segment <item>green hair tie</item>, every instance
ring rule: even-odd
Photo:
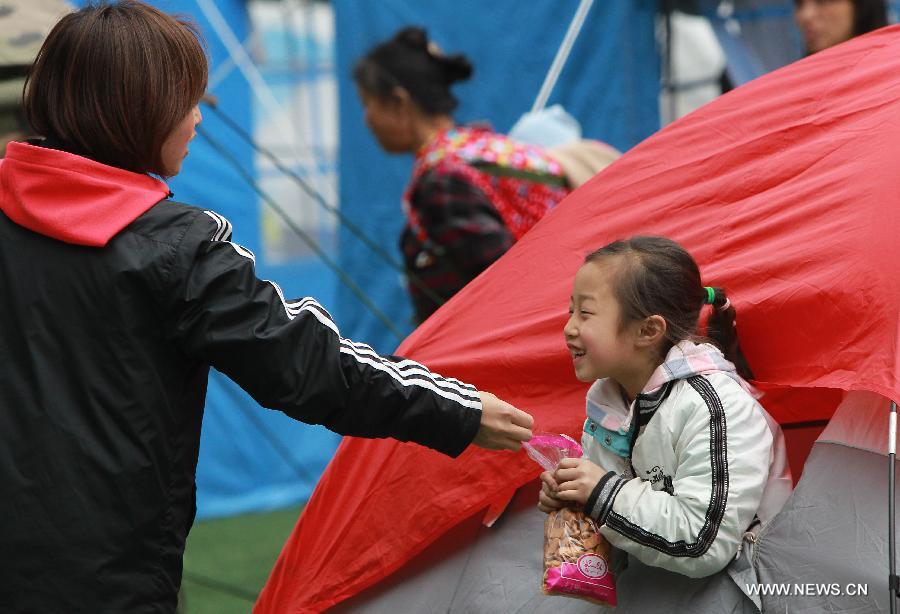
[[[703,287],[706,291],[707,295],[706,304],[713,305],[715,300],[715,289],[712,287]]]

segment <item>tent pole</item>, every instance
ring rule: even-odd
[[[888,529],[889,551],[889,586],[890,592],[889,601],[891,614],[896,614],[897,597],[900,592],[900,580],[896,573],[895,542],[895,470],[896,448],[897,408],[897,403],[891,400],[890,413],[888,450],[889,466],[889,488],[888,517],[889,525]]]
[[[581,0],[573,18],[542,85],[530,112],[536,112],[542,110],[545,106],[560,74],[567,60],[569,54],[582,28],[587,15],[593,5],[593,0]]]

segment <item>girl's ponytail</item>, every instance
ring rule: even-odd
[[[713,308],[707,323],[707,337],[715,343],[722,351],[726,358],[734,364],[738,373],[745,379],[753,379],[753,374],[748,362],[741,349],[736,328],[736,311],[728,299],[724,289],[717,287],[704,287],[706,294],[705,304],[710,304]]]

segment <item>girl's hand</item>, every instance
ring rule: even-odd
[[[554,476],[558,486],[555,495],[563,501],[569,501],[584,505],[594,488],[607,471],[585,458],[564,458],[560,462]]]
[[[557,499],[555,493],[557,485],[552,473],[548,471],[544,471],[540,476],[542,483],[539,498],[538,509],[548,514],[565,506],[565,502]]]

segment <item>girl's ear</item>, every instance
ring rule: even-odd
[[[655,345],[664,339],[667,331],[667,324],[665,319],[659,315],[651,315],[641,321],[637,332],[636,343],[638,347],[646,347]]]

